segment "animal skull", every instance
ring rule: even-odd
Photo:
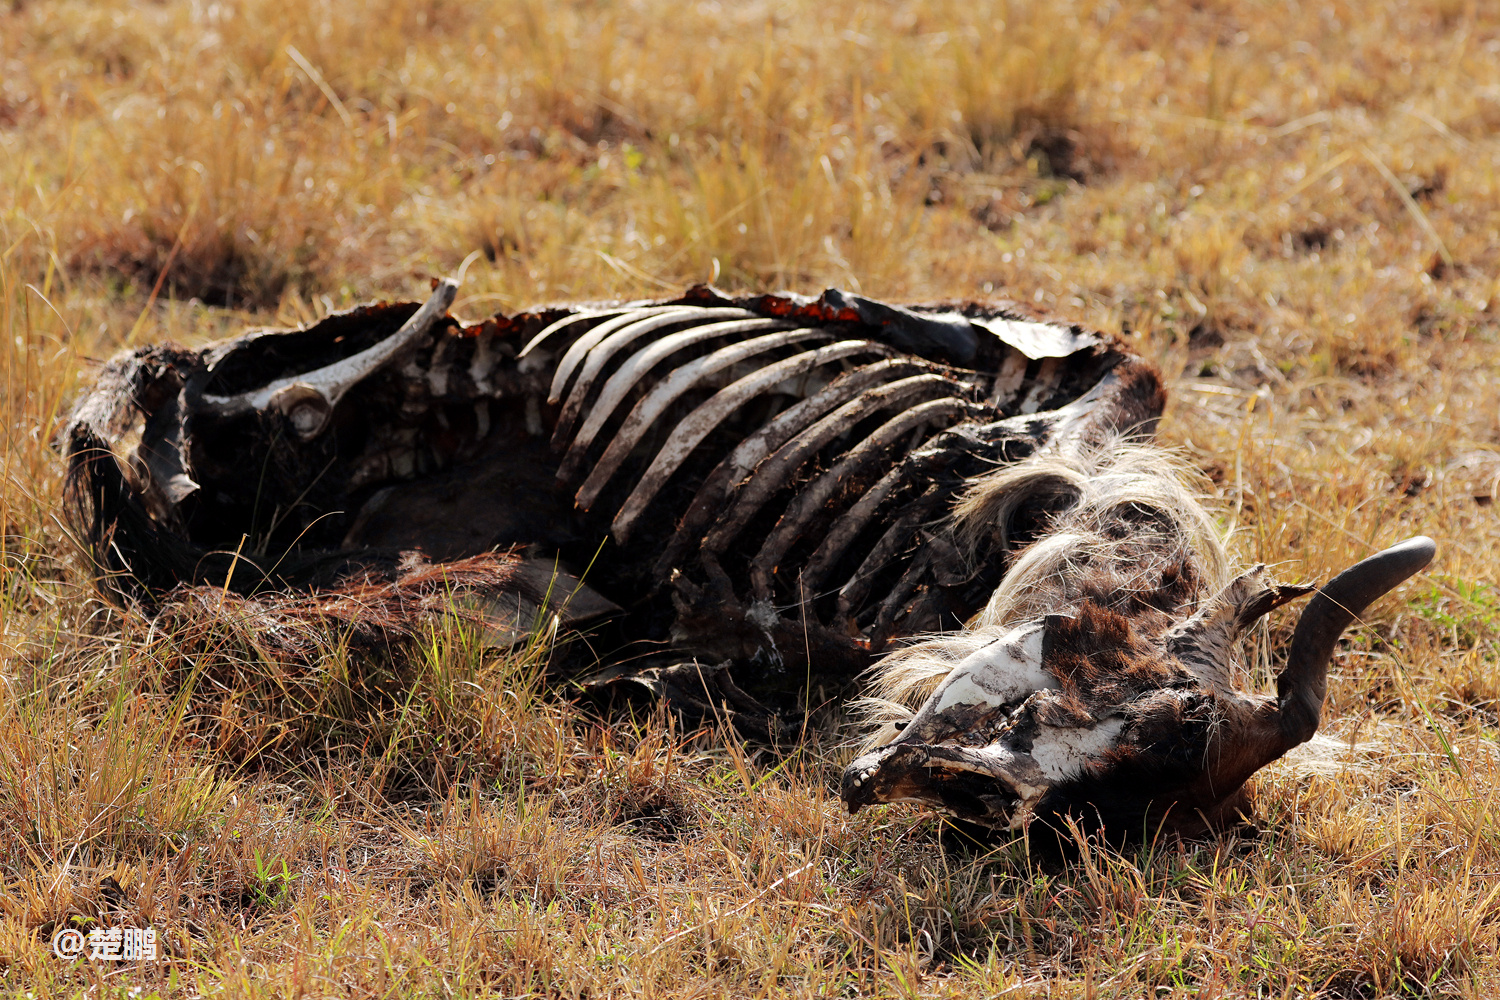
[[[856,759],[843,773],[842,796],[852,812],[877,802],[915,801],[985,826],[1019,830],[1038,817],[1072,814],[1122,832],[1149,835],[1162,826],[1186,832],[1231,821],[1244,804],[1243,784],[1254,772],[1312,737],[1318,726],[1326,689],[1326,668],[1341,632],[1375,600],[1428,564],[1436,551],[1433,541],[1420,535],[1359,562],[1319,589],[1299,620],[1274,698],[1241,693],[1226,682],[1234,644],[1257,618],[1313,588],[1275,586],[1260,566],[1239,577],[1197,612],[1152,643],[1135,633],[1130,620],[1095,603],[1085,603],[1071,615],[1055,614],[1015,628],[959,662],[891,742]]]

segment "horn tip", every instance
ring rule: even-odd
[[[1437,548],[1436,542],[1430,537],[1423,535],[1417,535],[1390,547],[1381,554],[1400,561],[1403,569],[1407,569],[1408,575],[1416,573],[1429,565],[1436,554]]]

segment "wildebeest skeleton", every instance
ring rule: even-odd
[[[197,352],[158,346],[116,358],[75,413],[68,431],[70,507],[109,589],[147,605],[177,585],[328,590],[372,580],[400,580],[414,550],[488,598],[490,617],[516,631],[548,600],[571,623],[593,620],[615,647],[590,683],[636,681],[688,713],[718,717],[763,736],[814,698],[807,685],[839,695],[883,653],[867,708],[886,719],[882,743],[849,766],[841,793],[850,807],[910,799],[983,824],[1006,828],[1064,810],[1122,829],[1165,822],[1187,830],[1238,811],[1245,778],[1316,730],[1333,643],[1357,613],[1431,559],[1432,543],[1417,538],[1359,564],[1325,587],[1302,616],[1274,699],[1237,692],[1235,643],[1257,618],[1312,588],[1275,585],[1261,566],[1231,579],[1222,540],[1169,457],[1149,443],[1165,399],[1156,370],[1107,338],[993,306],[899,308],[841,292],[732,298],[700,287],[673,301],[541,310],[464,325],[448,316],[457,285],[444,280],[428,302],[365,306],[302,330],[254,332]]]

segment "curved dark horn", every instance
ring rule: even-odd
[[[1281,731],[1289,749],[1310,739],[1318,727],[1326,690],[1326,671],[1334,648],[1343,630],[1374,601],[1429,564],[1437,550],[1432,538],[1416,536],[1363,560],[1338,575],[1316,593],[1298,621],[1289,650],[1288,664],[1277,679]]]

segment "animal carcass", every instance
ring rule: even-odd
[[[898,307],[830,289],[815,299],[783,294],[731,298],[702,286],[669,301],[546,309],[464,323],[448,315],[457,284],[439,281],[429,302],[367,305],[297,331],[256,331],[196,352],[159,345],[115,358],[76,411],[67,432],[69,508],[108,590],[148,605],[179,585],[317,591],[409,579],[412,558],[486,596],[491,614],[519,632],[541,605],[596,629],[592,681],[642,684],[687,713],[724,719],[764,737],[822,693],[839,696],[884,653],[883,703],[905,728],[849,768],[842,793],[850,806],[910,798],[992,826],[1014,826],[1039,813],[1090,806],[1111,823],[1167,816],[1215,817],[1234,805],[1243,779],[1315,729],[1327,657],[1347,619],[1430,558],[1430,543],[1416,541],[1347,572],[1305,614],[1277,700],[1249,698],[1230,686],[1234,640],[1256,617],[1309,589],[1274,586],[1259,568],[1229,582],[1212,526],[1149,441],[1164,400],[1158,374],[1115,341],[998,306]]]

